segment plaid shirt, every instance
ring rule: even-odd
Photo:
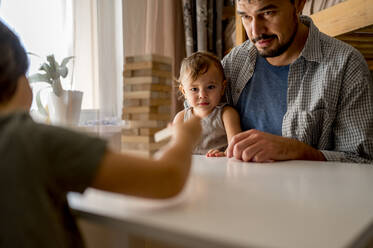
[[[290,65],[288,77],[287,104],[287,111],[283,117],[282,136],[294,138],[320,150],[327,160],[364,163],[372,163],[373,159],[373,88],[371,76],[366,62],[361,54],[355,49],[349,45],[320,32],[309,17],[302,16],[301,21],[309,27],[309,35],[299,58]],[[233,49],[222,61],[226,76],[229,82],[226,92],[228,102],[235,106],[243,89],[254,73],[257,50],[249,40]]]

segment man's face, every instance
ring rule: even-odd
[[[244,27],[249,38],[254,44],[260,54],[264,57],[277,57],[286,51],[292,43],[296,34],[298,23],[295,6],[288,0],[237,0],[237,12],[241,17]]]

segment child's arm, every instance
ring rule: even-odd
[[[237,134],[241,132],[240,120],[237,111],[233,108],[229,106],[227,106],[223,108],[222,115],[222,120],[224,124],[227,135],[227,139],[229,145],[230,142],[232,137]],[[223,152],[215,149],[211,149],[206,155],[208,157],[221,157],[226,155],[225,151]]]
[[[172,124],[180,123],[184,122],[184,116],[185,110],[181,110],[183,111],[179,111],[175,116]]]
[[[149,159],[126,154],[115,153],[108,150],[102,160],[95,179],[92,186],[99,189],[120,193],[137,196],[155,198],[165,198],[174,196],[182,190],[188,176],[190,168],[192,150],[198,139],[201,131],[200,118],[194,118],[182,124],[177,124],[173,126],[174,131],[172,139],[162,152],[158,158],[151,158]]]
[[[172,126],[173,124],[182,123],[184,122],[184,110],[183,110],[176,114],[176,115],[172,123],[168,123],[168,124],[167,128],[165,128],[159,131],[154,134],[154,138],[155,142],[158,142],[169,139],[171,137],[172,133]]]
[[[225,106],[222,113],[222,118],[225,128],[227,135],[227,139],[229,145],[230,142],[232,137],[237,134],[241,132],[240,120],[238,112],[232,107],[230,106]]]

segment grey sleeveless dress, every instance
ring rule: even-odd
[[[224,125],[222,119],[222,111],[226,103],[220,104],[215,107],[215,108],[208,116],[204,117],[201,121],[202,128],[202,132],[200,141],[194,149],[193,154],[201,154],[205,155],[210,149],[217,149],[224,152],[228,144],[227,137]],[[189,107],[185,110],[184,117],[184,121],[190,119],[193,115],[192,111],[193,107]]]

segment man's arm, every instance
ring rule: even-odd
[[[373,157],[373,85],[371,76],[367,65],[362,55],[356,51],[350,55],[348,62],[345,67],[343,81],[340,91],[340,98],[333,127],[334,147],[333,151],[322,151],[327,160],[333,161],[338,161],[364,163],[372,163]]]
[[[194,118],[184,123],[173,126],[174,134],[171,141],[163,150],[158,158],[154,158],[148,159],[125,154],[121,154],[107,151],[102,160],[92,186],[99,189],[120,193],[137,196],[155,198],[166,198],[174,196],[181,191],[187,179],[190,170],[192,150],[197,141],[201,131],[200,118]]]

